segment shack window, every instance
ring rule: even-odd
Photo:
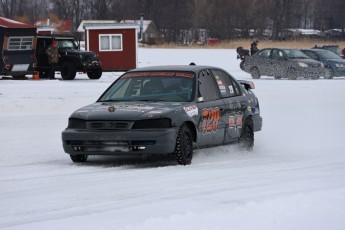
[[[8,50],[32,50],[33,48],[33,37],[9,37],[8,48]]]
[[[101,34],[103,35],[99,35],[99,50],[102,51],[122,51],[123,47],[122,46],[122,35],[120,34],[115,34],[105,35]]]

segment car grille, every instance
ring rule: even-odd
[[[89,121],[91,122],[87,122],[87,129],[92,130],[108,130],[125,129],[131,129],[132,127],[134,122],[120,121]]]
[[[71,146],[74,151],[79,152],[126,152],[133,151],[133,152],[145,150],[147,146],[155,145],[155,141],[151,140],[145,140],[143,141],[67,141],[66,143]]]

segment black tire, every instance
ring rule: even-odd
[[[85,162],[87,161],[88,155],[84,154],[79,154],[77,155],[70,155],[71,160],[76,163],[80,163]]]
[[[290,68],[289,68],[287,72],[287,78],[290,80],[296,80],[298,76],[297,74],[298,74],[294,69]]]
[[[242,129],[242,131],[241,135],[239,139],[239,145],[241,150],[250,151],[252,151],[254,146],[254,134],[252,125],[253,125],[252,121],[249,119],[247,119]]]
[[[178,164],[183,165],[187,165],[191,164],[193,153],[193,136],[191,131],[189,127],[185,125],[182,125],[178,131],[178,135],[176,140],[176,144],[174,153],[176,156],[176,160]]]
[[[91,72],[87,72],[87,77],[88,75],[89,79],[99,79],[102,75],[102,70],[103,69],[99,68],[97,69],[96,69]]]
[[[252,67],[254,68],[251,68],[250,72],[253,79],[259,79],[261,76],[259,69],[256,67]]]
[[[334,75],[334,73],[333,69],[329,68],[326,68],[325,70],[325,74],[324,79],[333,79]]]
[[[64,80],[73,80],[75,78],[76,74],[76,69],[75,65],[71,62],[64,62],[63,64],[62,62],[61,69],[61,75]]]
[[[241,61],[240,64],[240,69],[243,70],[244,70],[244,61]]]
[[[321,77],[319,76],[312,76],[311,79],[313,80],[317,80]]]

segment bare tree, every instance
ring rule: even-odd
[[[203,28],[208,29],[210,35],[222,39],[230,39],[235,37],[235,31],[243,30],[245,38],[254,35],[248,32],[254,30],[257,34],[253,36],[260,36],[267,29],[272,29],[273,39],[278,39],[279,32],[285,28],[312,28],[324,30],[334,28],[345,28],[344,12],[345,6],[345,0],[328,0],[326,4],[323,0],[183,0],[70,0],[0,0],[0,12],[2,16],[10,18],[20,17],[29,18],[32,22],[36,19],[46,17],[51,13],[62,19],[71,19],[74,24],[74,29],[78,27],[81,21],[87,19],[95,19],[128,20],[139,19],[140,14],[144,14],[144,18],[154,21],[158,29],[163,32],[167,41],[176,42],[182,30],[187,30]]]
[[[0,0],[1,13],[5,16],[3,17],[12,18],[18,14],[19,4],[20,6],[21,2],[20,0]]]

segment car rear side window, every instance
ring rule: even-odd
[[[276,50],[276,49],[272,51],[272,58],[283,58],[284,56],[283,52],[280,50]]]
[[[217,100],[220,98],[219,93],[219,91],[214,79],[210,71],[211,70],[204,70],[199,73],[199,93],[198,97],[202,97],[204,102],[210,101]]]
[[[212,70],[212,72],[217,83],[220,94],[222,98],[238,96],[240,93],[239,87],[238,86],[232,78],[231,76],[224,72],[220,70]]]
[[[311,58],[317,60],[318,59],[318,55],[313,52],[309,51],[305,51],[304,53]]]
[[[269,58],[270,54],[271,49],[270,51],[270,49],[266,49],[261,51],[260,50],[259,56],[263,58]]]
[[[28,37],[24,36],[26,37],[9,37],[8,48],[8,50],[12,51],[15,50],[32,50],[33,48],[33,44],[34,38],[32,37]]]

